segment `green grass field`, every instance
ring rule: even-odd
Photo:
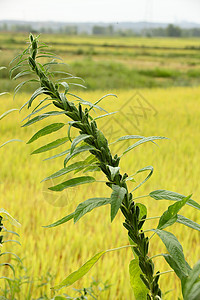
[[[121,169],[131,175],[137,170],[149,165],[154,166],[154,175],[143,187],[136,192],[135,196],[145,195],[156,189],[165,189],[175,191],[185,195],[193,194],[192,198],[199,202],[200,189],[199,182],[200,166],[199,162],[200,152],[199,148],[200,130],[200,92],[198,72],[199,59],[198,55],[199,40],[174,40],[167,39],[159,40],[159,47],[156,39],[109,39],[89,37],[68,37],[66,42],[74,45],[65,45],[64,37],[44,36],[43,40],[51,44],[54,40],[53,50],[57,50],[69,64],[70,71],[84,77],[89,87],[87,91],[77,92],[83,99],[93,102],[111,90],[118,98],[111,97],[104,100],[102,106],[110,112],[118,110],[118,114],[107,119],[101,119],[99,125],[111,141],[128,133],[150,136],[156,135],[165,136],[170,140],[158,141],[159,147],[152,144],[144,144],[131,152],[121,161]],[[0,144],[11,138],[21,138],[25,143],[13,143],[0,150],[1,178],[0,190],[1,194],[1,206],[11,213],[22,225],[19,230],[21,246],[13,245],[13,251],[22,258],[27,271],[18,269],[16,276],[28,275],[34,279],[31,284],[23,284],[16,299],[25,300],[29,292],[32,300],[46,295],[46,299],[50,299],[53,295],[50,288],[79,267],[90,257],[102,250],[128,245],[127,234],[122,225],[123,217],[119,214],[111,226],[110,221],[110,207],[103,207],[88,214],[75,225],[71,222],[53,229],[41,228],[72,212],[77,204],[93,196],[110,196],[110,190],[102,183],[97,183],[56,194],[48,192],[48,187],[51,183],[40,183],[42,179],[63,167],[63,158],[43,162],[48,154],[30,155],[33,150],[57,138],[56,133],[41,139],[30,145],[25,144],[36,130],[48,123],[48,119],[39,122],[33,127],[20,128],[20,122],[27,113],[25,109],[20,115],[16,112],[1,121],[1,133]],[[129,282],[128,265],[132,257],[131,250],[127,249],[119,252],[112,252],[104,256],[88,274],[73,287],[78,288],[89,285],[93,276],[97,280],[108,281],[113,286],[100,298],[107,300],[133,300],[133,293]],[[185,257],[191,266],[199,259],[200,245],[199,233],[176,223],[171,229],[183,245]],[[24,35],[6,37],[3,33],[0,37],[2,48],[1,65],[5,65],[11,57],[24,47]],[[180,294],[180,285],[175,275],[171,273],[162,276],[160,282],[162,291],[173,290],[166,296],[167,300],[177,299]],[[18,108],[31,97],[27,89],[17,96],[13,104],[12,95],[2,96],[0,114],[13,107]],[[149,216],[159,216],[172,202],[159,202],[145,197],[142,201],[148,208]],[[150,244],[150,256],[167,251],[155,235]],[[199,212],[186,206],[181,213],[197,222],[199,221]],[[136,72],[143,84],[141,90],[139,83],[134,90],[128,75],[130,70]],[[161,272],[169,269],[163,258],[156,258],[155,265]],[[78,48],[89,49],[91,46],[99,53],[94,55],[77,54]],[[9,91],[13,87],[5,76],[1,80],[2,84],[1,91],[6,87]],[[133,56],[129,47],[133,45],[138,53],[145,47],[146,55]],[[185,76],[186,83],[179,87],[175,86],[179,73]],[[120,153],[126,145],[113,146],[112,151]],[[140,101],[148,110],[144,112],[138,106],[138,96]],[[100,64],[108,77],[103,78],[103,70],[98,79]],[[156,227],[156,222],[149,222],[145,229]],[[68,294],[73,294],[72,288],[62,290]],[[66,136],[66,128],[60,131],[60,136]],[[54,117],[55,122],[59,122],[64,117]],[[123,45],[128,47],[109,47],[108,45]],[[112,79],[114,73],[113,83],[108,86],[107,81]],[[62,145],[59,150],[65,149],[69,145]],[[124,78],[124,84],[120,84],[120,77]],[[196,75],[189,79],[189,72]],[[4,245],[5,249],[10,249],[11,245]],[[143,177],[138,175],[137,184]],[[49,156],[58,151],[49,152]],[[66,48],[71,50],[65,52]],[[129,185],[134,187],[135,183]]]

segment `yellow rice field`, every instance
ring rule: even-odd
[[[91,197],[105,196],[109,197],[111,191],[102,183],[94,183],[90,185],[81,186],[75,190],[63,191],[62,195],[48,192],[46,184],[39,182],[44,178],[63,167],[63,158],[49,161],[41,161],[48,156],[48,153],[30,156],[31,151],[58,137],[55,133],[29,145],[15,142],[0,150],[0,177],[1,181],[0,190],[0,205],[12,214],[22,225],[20,229],[11,228],[18,231],[20,235],[21,247],[13,245],[13,251],[20,256],[29,276],[33,276],[35,280],[42,276],[46,276],[48,272],[55,276],[51,283],[39,288],[36,280],[31,285],[32,300],[46,293],[49,298],[54,294],[49,290],[51,286],[58,283],[71,272],[75,270],[96,253],[102,250],[128,245],[127,232],[122,226],[123,218],[119,213],[111,225],[110,220],[110,207],[103,207],[93,211],[74,225],[71,221],[59,227],[48,229],[42,227],[72,212],[77,204]],[[131,175],[137,170],[149,165],[154,166],[154,174],[150,180],[136,192],[135,196],[145,195],[156,189],[167,189],[186,195],[193,193],[193,199],[200,203],[200,187],[199,183],[200,167],[200,87],[190,88],[181,88],[130,90],[131,91],[117,90],[117,98],[106,98],[102,104],[109,112],[119,110],[118,116],[102,119],[99,123],[101,128],[109,137],[111,141],[122,135],[131,134],[140,134],[146,136],[155,135],[166,136],[170,140],[158,141],[159,147],[149,143],[132,150],[121,160],[121,169]],[[129,281],[128,266],[132,256],[130,249],[126,249],[106,254],[87,275],[73,286],[77,288],[89,285],[92,277],[104,281],[108,280],[112,287],[103,296],[102,300],[129,300],[134,299],[132,290]],[[27,113],[25,109],[20,115],[16,111],[1,121],[1,133],[0,144],[11,138],[19,138],[27,142],[36,130],[48,124],[48,119],[26,128],[20,128],[20,122]],[[183,246],[186,259],[192,267],[199,258],[200,248],[200,233],[176,223],[170,230],[176,235]],[[162,276],[160,282],[161,288],[164,292],[173,289],[165,298],[169,300],[177,299],[180,294],[180,285],[175,275],[171,273]],[[1,103],[0,114],[13,107],[19,108],[31,95],[20,93],[13,104],[12,96],[4,96],[0,98]],[[156,201],[150,198],[145,198],[140,200],[148,207],[149,216],[159,216],[172,202]],[[155,235],[150,243],[150,256],[167,251]],[[199,223],[199,212],[188,206],[182,209],[182,214]],[[103,96],[101,91],[79,93],[85,100],[94,101]],[[163,258],[155,259],[156,268],[162,272],[169,269]],[[24,300],[28,292],[28,285],[24,284],[19,299]],[[149,222],[149,226],[145,225],[145,229],[156,227],[156,222]],[[67,130],[65,126],[58,136],[66,136]],[[138,102],[147,108],[144,113],[141,108],[137,108]],[[113,151],[122,151],[121,145],[113,147]],[[59,122],[64,117],[53,117],[55,122]],[[62,291],[70,294],[73,289],[69,288]],[[66,144],[60,147],[62,152],[68,145]],[[17,270],[18,276],[24,272]],[[130,188],[134,187],[134,183],[130,183]],[[6,249],[10,249],[11,245],[6,245]],[[143,179],[140,175],[138,182]],[[52,153],[60,152],[58,149]]]

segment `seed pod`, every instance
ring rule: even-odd
[[[140,274],[140,277],[143,282],[150,291],[150,286],[148,281],[146,279],[143,274]]]
[[[97,130],[97,142],[100,149],[102,148],[107,149],[108,147],[108,142],[103,133],[99,130]]]
[[[28,60],[29,64],[34,71],[36,67],[36,63],[35,60],[31,57],[29,57]]]

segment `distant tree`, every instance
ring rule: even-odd
[[[169,24],[166,29],[167,36],[172,37],[180,37],[181,35],[181,28],[172,24]]]
[[[93,25],[92,33],[95,35],[105,35],[106,33],[106,28],[102,26],[99,26],[95,25],[94,27]]]

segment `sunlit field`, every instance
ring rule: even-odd
[[[36,130],[42,128],[45,124],[49,124],[47,119],[25,128],[20,128],[22,119],[27,113],[26,109],[20,113],[16,112],[1,121],[1,144],[11,138],[19,138],[25,141],[8,144],[6,148],[0,149],[1,181],[0,189],[1,195],[1,206],[11,213],[22,225],[20,229],[7,225],[11,229],[19,232],[21,245],[13,245],[13,252],[17,253],[23,261],[24,269],[16,268],[16,277],[29,276],[31,283],[22,285],[17,299],[36,299],[45,294],[49,300],[53,295],[49,288],[58,283],[71,272],[79,267],[90,257],[102,250],[128,245],[127,233],[122,226],[123,218],[119,213],[111,225],[110,221],[110,207],[106,206],[91,212],[74,225],[72,221],[56,228],[46,229],[41,226],[51,223],[73,211],[77,204],[91,197],[110,196],[110,190],[102,183],[95,183],[59,193],[47,191],[51,183],[40,183],[44,178],[63,167],[63,157],[55,160],[43,161],[47,157],[59,152],[59,150],[37,155],[29,155],[33,150],[59,137],[65,136],[67,131],[66,126],[58,134],[52,134],[29,145],[25,144]],[[139,169],[149,165],[154,166],[154,173],[151,179],[135,193],[135,196],[145,195],[156,189],[167,189],[178,192],[187,196],[192,193],[192,198],[199,202],[200,188],[199,183],[200,165],[199,161],[200,155],[199,143],[200,137],[200,87],[169,87],[165,89],[160,88],[142,89],[112,89],[113,93],[117,94],[118,98],[105,98],[101,105],[108,111],[119,111],[118,114],[100,120],[99,125],[102,130],[108,137],[110,142],[123,135],[130,134],[139,134],[145,136],[166,136],[170,140],[158,141],[159,147],[151,143],[145,144],[128,153],[121,161],[121,169],[130,175]],[[104,282],[108,280],[111,285],[107,292],[103,293],[101,299],[110,300],[114,299],[125,300],[133,299],[133,294],[129,281],[128,263],[132,258],[132,253],[130,249],[124,249],[119,252],[112,252],[105,255],[88,274],[73,287],[77,288],[89,286],[93,278]],[[198,232],[185,227],[179,224],[174,224],[171,230],[183,245],[185,257],[191,266],[199,259],[200,247],[200,236]],[[181,296],[179,282],[174,274],[170,273],[162,276],[160,280],[161,289],[165,292],[172,290],[165,298],[171,300]],[[13,102],[12,95],[6,95],[0,98],[1,103],[0,114],[13,107],[18,108],[30,98],[30,93],[20,93]],[[158,216],[173,202],[167,201],[156,201],[150,198],[140,199],[148,207],[149,217]],[[77,93],[84,99],[93,102],[106,93],[107,89]],[[150,243],[150,256],[167,251],[155,235]],[[182,209],[181,214],[198,222],[200,213],[188,206]],[[155,260],[156,270],[164,271],[169,269],[163,258],[159,257]],[[120,154],[123,147],[128,147],[122,143],[113,145],[111,150]],[[154,228],[157,222],[147,221],[144,229]],[[71,287],[60,291],[71,295],[74,293]],[[142,180],[143,176],[137,176],[137,183],[130,182],[130,188]],[[70,147],[68,142],[60,147],[60,152]],[[57,116],[51,118],[58,122],[66,119]],[[179,48],[191,43],[180,41]],[[169,45],[170,41],[164,40],[162,45]],[[4,245],[5,249],[10,249],[11,245]],[[147,44],[154,39],[142,41]],[[147,109],[142,110],[139,103]],[[140,42],[136,40],[135,44]]]

